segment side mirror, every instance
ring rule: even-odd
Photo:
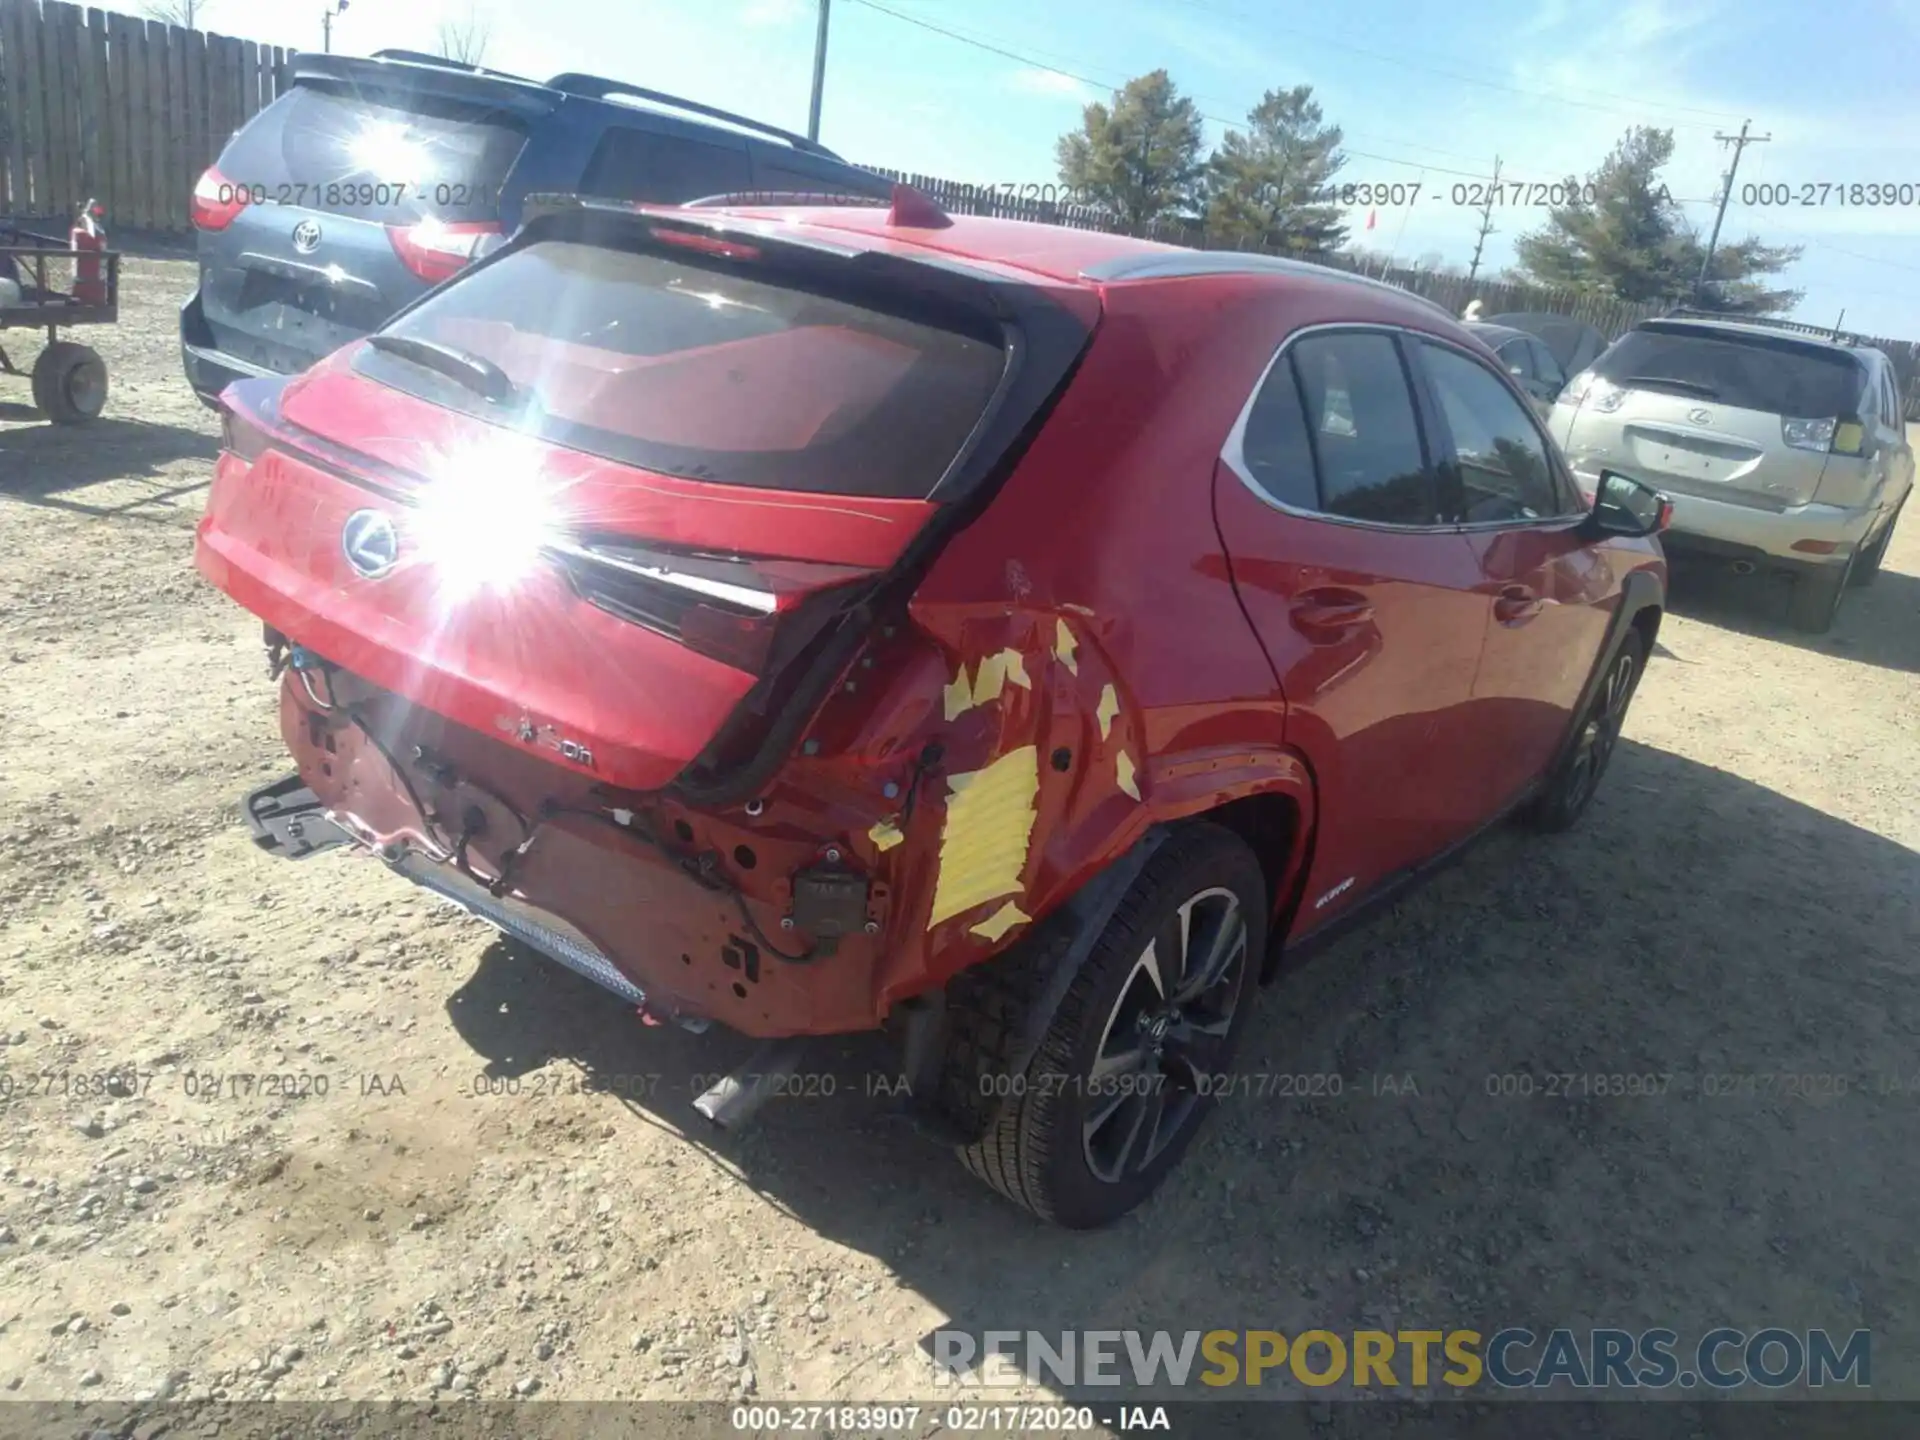
[[[1673,503],[1665,495],[1638,481],[1611,472],[1603,472],[1586,527],[1593,537],[1614,536],[1641,537],[1655,534],[1667,529],[1672,519]]]

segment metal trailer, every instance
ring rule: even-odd
[[[117,323],[120,255],[114,250],[76,251],[66,240],[25,230],[0,218],[0,332],[10,328],[45,329],[48,343],[29,372],[17,368],[0,345],[0,373],[29,377],[34,404],[55,423],[83,423],[100,415],[108,392],[107,366],[91,347],[59,338],[63,326]],[[101,296],[81,298],[80,268],[82,260],[98,260]],[[71,290],[60,290],[55,283],[61,269],[72,272]]]

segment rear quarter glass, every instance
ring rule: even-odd
[[[359,373],[405,392],[560,444],[650,471],[713,483],[865,496],[925,498],[961,452],[1007,373],[1005,337],[949,314],[935,318],[867,296],[822,292],[777,269],[567,239],[537,240],[477,268],[405,313],[384,332],[427,341],[498,366],[513,383],[521,402],[501,407],[420,364],[369,347],[353,361]]]
[[[1596,374],[1619,386],[1656,380],[1673,380],[1675,392],[1697,394],[1704,405],[1715,403],[1792,418],[1831,418],[1857,412],[1867,378],[1864,367],[1845,353],[1767,337],[1742,337],[1635,330],[1624,337],[1595,364]]]
[[[355,95],[303,83],[272,104],[236,135],[216,164],[221,175],[254,203],[283,203],[311,210],[402,225],[432,217],[451,222],[497,220],[501,188],[527,140],[518,122],[481,107],[401,94]]]

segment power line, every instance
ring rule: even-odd
[[[986,40],[976,38],[892,8],[875,0],[848,0],[884,15],[1033,68],[1055,74],[1101,90],[1117,89],[1111,82],[1048,63],[1030,54],[1024,54]],[[1433,173],[1476,180],[1490,179],[1485,172],[1454,169],[1426,162],[1354,149],[1343,144],[1341,148],[1346,155]],[[1198,111],[1201,118],[1234,129],[1244,129],[1247,123],[1244,118],[1234,119]]]
[[[1633,108],[1625,109],[1620,105],[1603,105],[1571,99],[1561,94],[1502,83],[1416,61],[1292,27],[1253,21],[1243,13],[1215,9],[1196,0],[1175,0],[1188,8],[1248,23],[1258,23],[1269,29],[1401,67],[1492,89],[1586,109],[1643,115],[1650,110],[1664,110],[1730,119],[1730,112],[1661,102],[1649,102],[1633,97],[1582,87],[1569,87],[1624,102]],[[1676,125],[1698,129],[1711,129],[1715,127],[1702,122],[1675,121]]]

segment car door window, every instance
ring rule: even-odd
[[[1529,340],[1526,344],[1533,363],[1534,373],[1544,388],[1551,393],[1557,393],[1565,384],[1565,376],[1550,350],[1541,341]]]
[[[1297,342],[1289,353],[1318,474],[1319,508],[1327,514],[1377,523],[1419,525],[1435,522],[1435,488],[1425,460],[1413,399],[1396,343],[1385,333],[1352,331],[1312,335]]]
[[[592,155],[581,183],[582,193],[613,198],[676,204],[703,197],[749,190],[752,182],[744,143],[713,143],[654,131],[619,127],[608,129]]]
[[[1467,355],[1440,345],[1422,344],[1423,357],[1441,411],[1451,435],[1463,492],[1463,518],[1468,524],[1537,519],[1564,513],[1564,503],[1555,483],[1546,443],[1528,410],[1493,374]]]
[[[1525,342],[1516,338],[1507,342],[1498,348],[1495,353],[1504,367],[1523,385],[1534,377]]]

